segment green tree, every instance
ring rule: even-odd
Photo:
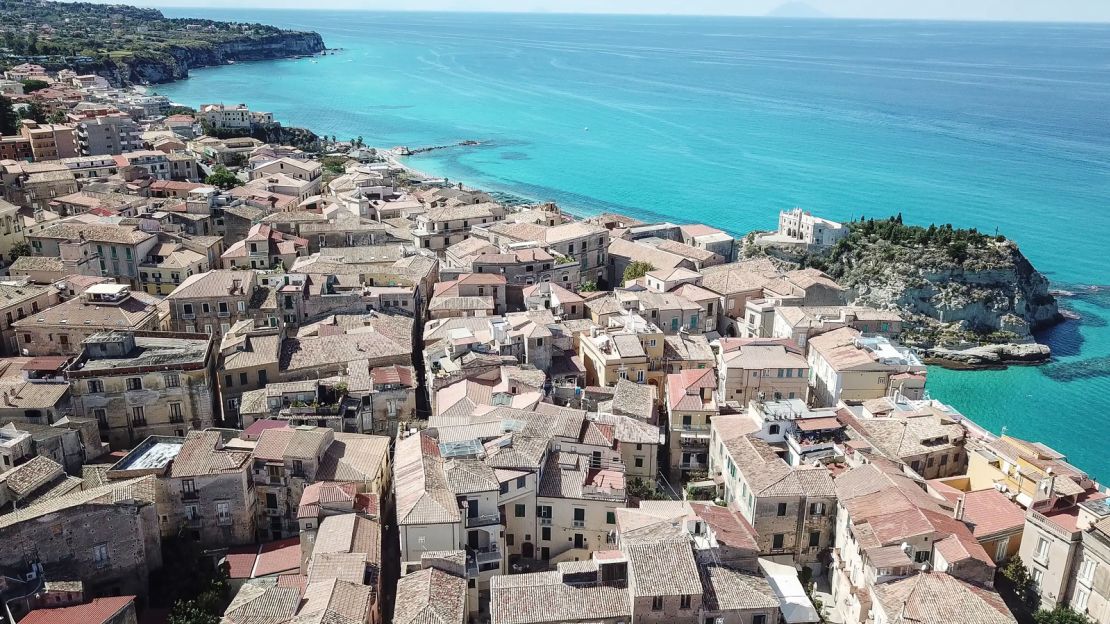
[[[23,86],[24,93],[27,94],[49,87],[49,83],[45,81],[36,79],[26,79],[21,82]]]
[[[588,281],[581,283],[578,289],[578,292],[594,292],[598,291],[598,287],[596,281]]]
[[[1034,582],[1020,556],[1015,555],[1001,571],[1004,586],[1022,605],[1031,610],[1036,608],[1039,598]]]
[[[623,280],[626,282],[637,279],[644,276],[649,272],[655,270],[655,267],[650,263],[642,261],[634,261],[625,268],[623,275]]]
[[[209,185],[218,187],[225,190],[233,188],[241,184],[240,179],[222,165],[218,165],[214,169],[212,173],[205,178],[204,182]]]
[[[33,255],[33,251],[29,243],[25,241],[21,241],[13,245],[9,253],[10,260],[13,262],[18,258],[24,256],[29,256]]]
[[[66,123],[67,119],[65,112],[59,110],[49,115],[47,119],[49,123],[58,124]]]
[[[18,127],[18,117],[13,107],[10,99],[0,95],[0,134],[5,135],[16,134]]]
[[[33,101],[29,103],[28,107],[22,110],[20,114],[23,119],[29,119],[41,123],[46,123],[46,112],[39,101]]]
[[[220,616],[207,612],[198,605],[197,601],[189,600],[175,603],[170,613],[168,620],[168,624],[219,624],[220,620]]]
[[[1034,614],[1034,621],[1038,624],[1093,624],[1093,621],[1084,614],[1077,612],[1066,606],[1059,606],[1052,610],[1041,609]]]
[[[355,140],[354,142],[357,147],[362,147],[364,144],[364,140],[363,138],[360,134]]]
[[[176,115],[194,115],[196,111],[192,108],[187,106],[176,105],[170,107],[167,111],[166,116]]]

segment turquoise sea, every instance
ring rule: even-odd
[[[1110,479],[1110,291],[1087,290],[1110,281],[1110,25],[827,21],[720,18],[168,9],[167,14],[253,21],[320,32],[337,54],[320,58],[247,63],[192,72],[189,80],[155,89],[187,105],[219,100],[271,111],[283,122],[380,146],[426,146],[476,139],[484,146],[438,151],[411,160],[416,168],[481,187],[557,202],[578,214],[615,210],[648,219],[706,222],[739,234],[775,225],[778,209],[801,206],[832,218],[881,217],[901,212],[908,223],[947,223],[1005,233],[1060,287],[1080,293],[1063,303],[1083,316],[1044,333],[1057,355],[1051,366],[982,372],[930,371],[932,396],[953,404],[988,429],[1045,441],[1103,480]]]

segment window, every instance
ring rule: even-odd
[[[767,616],[763,614],[755,614],[752,618],[752,624],[767,624]]]
[[[239,381],[240,385],[247,385],[248,383],[248,376],[247,372],[241,372],[239,376]]]
[[[1083,588],[1078,588],[1076,591],[1075,596],[1072,602],[1072,609],[1079,613],[1083,613],[1086,611],[1090,592],[1090,590]]]
[[[95,565],[98,569],[103,568],[108,566],[110,562],[109,552],[107,543],[95,545],[93,549],[93,560]]]
[[[1006,537],[996,543],[995,561],[1000,562],[1005,559],[1008,551],[1009,543],[1009,537]]]
[[[145,411],[143,406],[134,406],[132,409],[132,424],[136,426],[146,426]]]
[[[615,524],[615,512],[611,511],[607,511],[609,512],[606,512],[606,523],[609,524]]]
[[[773,534],[772,549],[775,550],[779,550],[783,549],[784,545],[784,534]]]
[[[527,480],[526,476],[522,476],[517,478],[516,483],[516,488],[519,489],[526,487]]]
[[[180,423],[184,421],[183,417],[182,404],[179,402],[172,402],[168,404],[171,423]]]
[[[299,477],[304,476],[303,461],[294,459],[292,462],[292,475]]]
[[[257,371],[258,382],[260,386],[265,386],[267,383],[267,371],[263,369]]]
[[[515,544],[515,535],[511,533],[507,534],[506,535],[506,544],[509,546],[514,546]]]
[[[551,529],[549,526],[541,527],[541,540],[545,541],[549,541],[551,538]]]
[[[1044,537],[1040,537],[1035,552],[1035,558],[1042,561],[1047,558],[1049,546],[1049,541]]]
[[[136,390],[140,390],[143,388],[142,381],[141,377],[134,377],[130,378],[127,378],[126,383],[127,390],[131,391]]]
[[[182,479],[182,492],[183,498],[188,499],[196,498],[197,494],[194,480],[190,479]]]
[[[502,494],[507,494],[509,489],[508,486],[508,482],[502,482],[501,484],[500,482],[499,493]]]
[[[663,608],[663,596],[652,596],[652,602],[651,609],[654,611],[661,611]]]
[[[105,429],[109,428],[109,425],[106,412],[106,409],[102,408],[93,409],[93,413],[96,420],[100,429]]]
[[[90,380],[87,382],[88,392],[91,393],[103,393],[103,382],[100,380]]]
[[[227,501],[216,501],[216,512],[218,524],[226,526],[232,524],[232,518],[230,508],[230,503]]]
[[[515,504],[515,517],[520,518],[525,517],[526,513],[526,504]]]
[[[811,532],[809,535],[809,547],[813,548],[814,547],[818,547],[820,544],[820,539],[821,535],[820,532]]]
[[[635,467],[638,468],[642,468],[644,463],[644,458],[642,457],[635,457],[634,459]]]
[[[780,432],[780,426],[777,424],[774,424],[770,425],[769,430],[768,430],[770,435],[778,435]]]
[[[948,455],[941,455],[939,459],[939,463],[942,467],[948,463],[949,457]]]
[[[585,509],[581,508],[573,508],[573,527],[585,527]]]
[[[1089,558],[1085,558],[1080,566],[1078,576],[1079,580],[1089,584],[1093,579],[1095,570],[1097,566],[1097,562],[1094,560]]]
[[[816,516],[820,516],[824,515],[825,511],[825,503],[817,502],[819,503],[810,503],[810,515]]]
[[[179,374],[175,373],[165,373],[164,378],[165,388],[176,388],[180,386]]]
[[[686,594],[680,596],[680,609],[685,610],[690,609],[691,605],[691,595]]]
[[[777,513],[776,515],[781,517],[787,515],[787,503],[778,503],[777,508]]]
[[[1032,579],[1034,587],[1038,593],[1039,592],[1043,581],[1043,575],[1044,573],[1042,569],[1034,567],[1032,571]]]
[[[225,387],[229,388],[233,387],[233,379],[231,375],[225,375]]]

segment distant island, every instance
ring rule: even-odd
[[[326,50],[319,33],[285,30],[261,24],[225,22],[192,18],[170,19],[155,9],[87,3],[44,2],[28,0],[0,0],[0,68],[35,62],[49,70],[71,69],[80,73],[100,75],[116,86],[163,83],[185,78],[191,68],[221,65],[233,61],[263,60],[315,54]]]
[[[767,17],[790,18],[826,18],[831,16],[810,5],[799,1],[793,1],[784,3],[766,14]]]

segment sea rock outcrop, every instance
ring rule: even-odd
[[[1033,342],[1032,331],[1058,322],[1061,318],[1056,298],[1050,293],[1048,279],[1034,268],[1015,243],[1000,236],[988,236],[969,230],[904,226],[899,222],[851,223],[851,236],[815,262],[848,288],[853,304],[900,311],[909,325],[903,341],[921,348],[959,348],[968,344],[994,343],[998,346]]]
[[[1046,345],[1034,343],[1025,343],[1015,344],[1003,344],[987,345],[961,350],[938,348],[926,350],[926,362],[953,368],[989,368],[1005,366],[1013,364],[1040,364],[1051,358],[1051,349]]]

